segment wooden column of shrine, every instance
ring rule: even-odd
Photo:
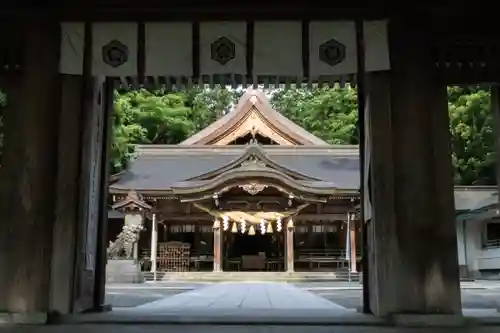
[[[151,251],[150,255],[151,259],[151,272],[153,272],[154,276],[154,280],[156,280],[157,266],[157,259],[158,237],[158,226],[157,222],[156,213],[152,213],[152,221],[151,242]]]
[[[213,272],[221,272],[223,269],[223,229],[219,220],[218,219],[214,221],[213,230],[214,239],[213,240]]]
[[[285,231],[286,235],[285,236],[285,270],[288,272],[294,272],[294,224],[292,220],[293,219],[289,219],[286,226]]]
[[[351,217],[351,220],[349,226],[349,231],[348,229],[350,240],[350,256],[351,268],[350,266],[351,272],[357,272],[357,262],[356,241],[356,220]]]

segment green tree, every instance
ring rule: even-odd
[[[195,125],[195,133],[206,127],[225,114],[230,111],[233,106],[237,101],[243,92],[239,90],[232,90],[217,88],[212,89],[197,89],[186,92],[188,97],[186,105],[191,108],[191,114],[190,116]]]
[[[184,105],[184,95],[176,94],[166,94],[161,91],[155,92],[140,90],[120,94],[116,92],[115,97],[113,128],[113,142],[111,152],[111,167],[114,173],[125,167],[133,152],[134,144],[170,144],[177,143],[185,138],[187,134],[194,130],[194,124],[189,120],[190,109]]]
[[[482,89],[479,87],[449,87],[448,91],[450,126],[452,145],[452,158],[455,171],[455,183],[460,185],[483,184],[496,184],[495,173],[496,156],[494,146],[495,142],[494,127],[494,122],[492,114],[490,110],[490,95],[489,90]]]
[[[185,92],[169,93],[162,90],[152,91],[143,90],[126,92],[119,92],[115,93],[113,128],[113,136],[111,154],[111,172],[119,172],[125,168],[133,153],[135,144],[177,144],[210,124],[230,110],[240,92],[223,89],[197,89]]]
[[[276,109],[285,116],[311,133],[331,144],[358,144],[359,140],[356,127],[357,117],[357,95],[356,90],[350,87],[344,88],[324,88],[281,90],[273,94],[271,101]]]

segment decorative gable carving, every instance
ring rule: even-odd
[[[152,209],[152,206],[148,205],[138,193],[134,191],[130,191],[126,198],[116,203],[112,207],[112,209],[123,212],[141,211],[148,211]]]
[[[203,130],[184,141],[179,145],[229,145],[237,139],[244,137],[250,134],[254,136],[258,134],[263,137],[270,139],[273,142],[280,145],[313,145],[328,146],[326,142],[308,132],[273,109],[265,93],[257,90],[250,90],[243,95],[238,104],[233,110]]]
[[[226,145],[230,144],[239,138],[242,138],[250,134],[254,138],[259,135],[279,145],[298,145],[299,143],[281,132],[272,126],[262,113],[257,108],[253,107],[248,112],[248,114],[233,128],[224,136],[218,138],[211,142],[212,145]]]
[[[262,184],[261,184],[254,182],[250,182],[252,183],[242,184],[244,185],[239,185],[239,189],[240,188],[251,195],[255,195],[261,192],[266,188],[269,186]]]

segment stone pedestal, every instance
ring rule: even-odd
[[[114,260],[108,260],[106,270],[106,283],[142,283],[145,281],[143,275],[141,271],[140,265],[133,260],[121,260],[118,259]]]

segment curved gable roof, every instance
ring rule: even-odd
[[[292,144],[297,145],[319,145],[324,146],[329,144],[308,132],[275,110],[273,108],[264,92],[256,90],[248,90],[240,99],[238,103],[234,109],[210,125],[206,128],[180,143],[180,145],[200,145],[213,144],[221,139],[226,137],[244,123],[251,113],[257,113],[261,121],[262,126],[266,126]]]
[[[239,162],[242,156],[250,157],[251,153],[256,153],[255,148],[235,145],[225,146],[193,146],[189,147],[174,145],[170,146],[152,145],[138,146],[137,153],[137,159],[133,161],[125,173],[110,186],[110,192],[115,193],[127,193],[131,190],[142,192],[170,191],[173,185],[187,179],[197,180],[216,175]],[[279,145],[258,147],[264,151],[265,159],[270,167],[276,167],[301,181],[312,184],[316,187],[323,185],[341,190],[359,190],[359,155],[357,146],[280,146]],[[257,155],[260,159],[264,159],[261,153]]]
[[[264,165],[268,166],[275,170],[295,179],[313,181],[319,181],[320,179],[306,175],[290,169],[275,162],[267,155],[259,145],[249,145],[245,150],[242,155],[230,162],[214,170],[210,170],[203,174],[202,175],[186,179],[186,181],[201,180],[207,180],[211,178],[215,178],[224,173],[228,172],[245,164],[245,162],[251,162],[255,164],[264,163]]]

